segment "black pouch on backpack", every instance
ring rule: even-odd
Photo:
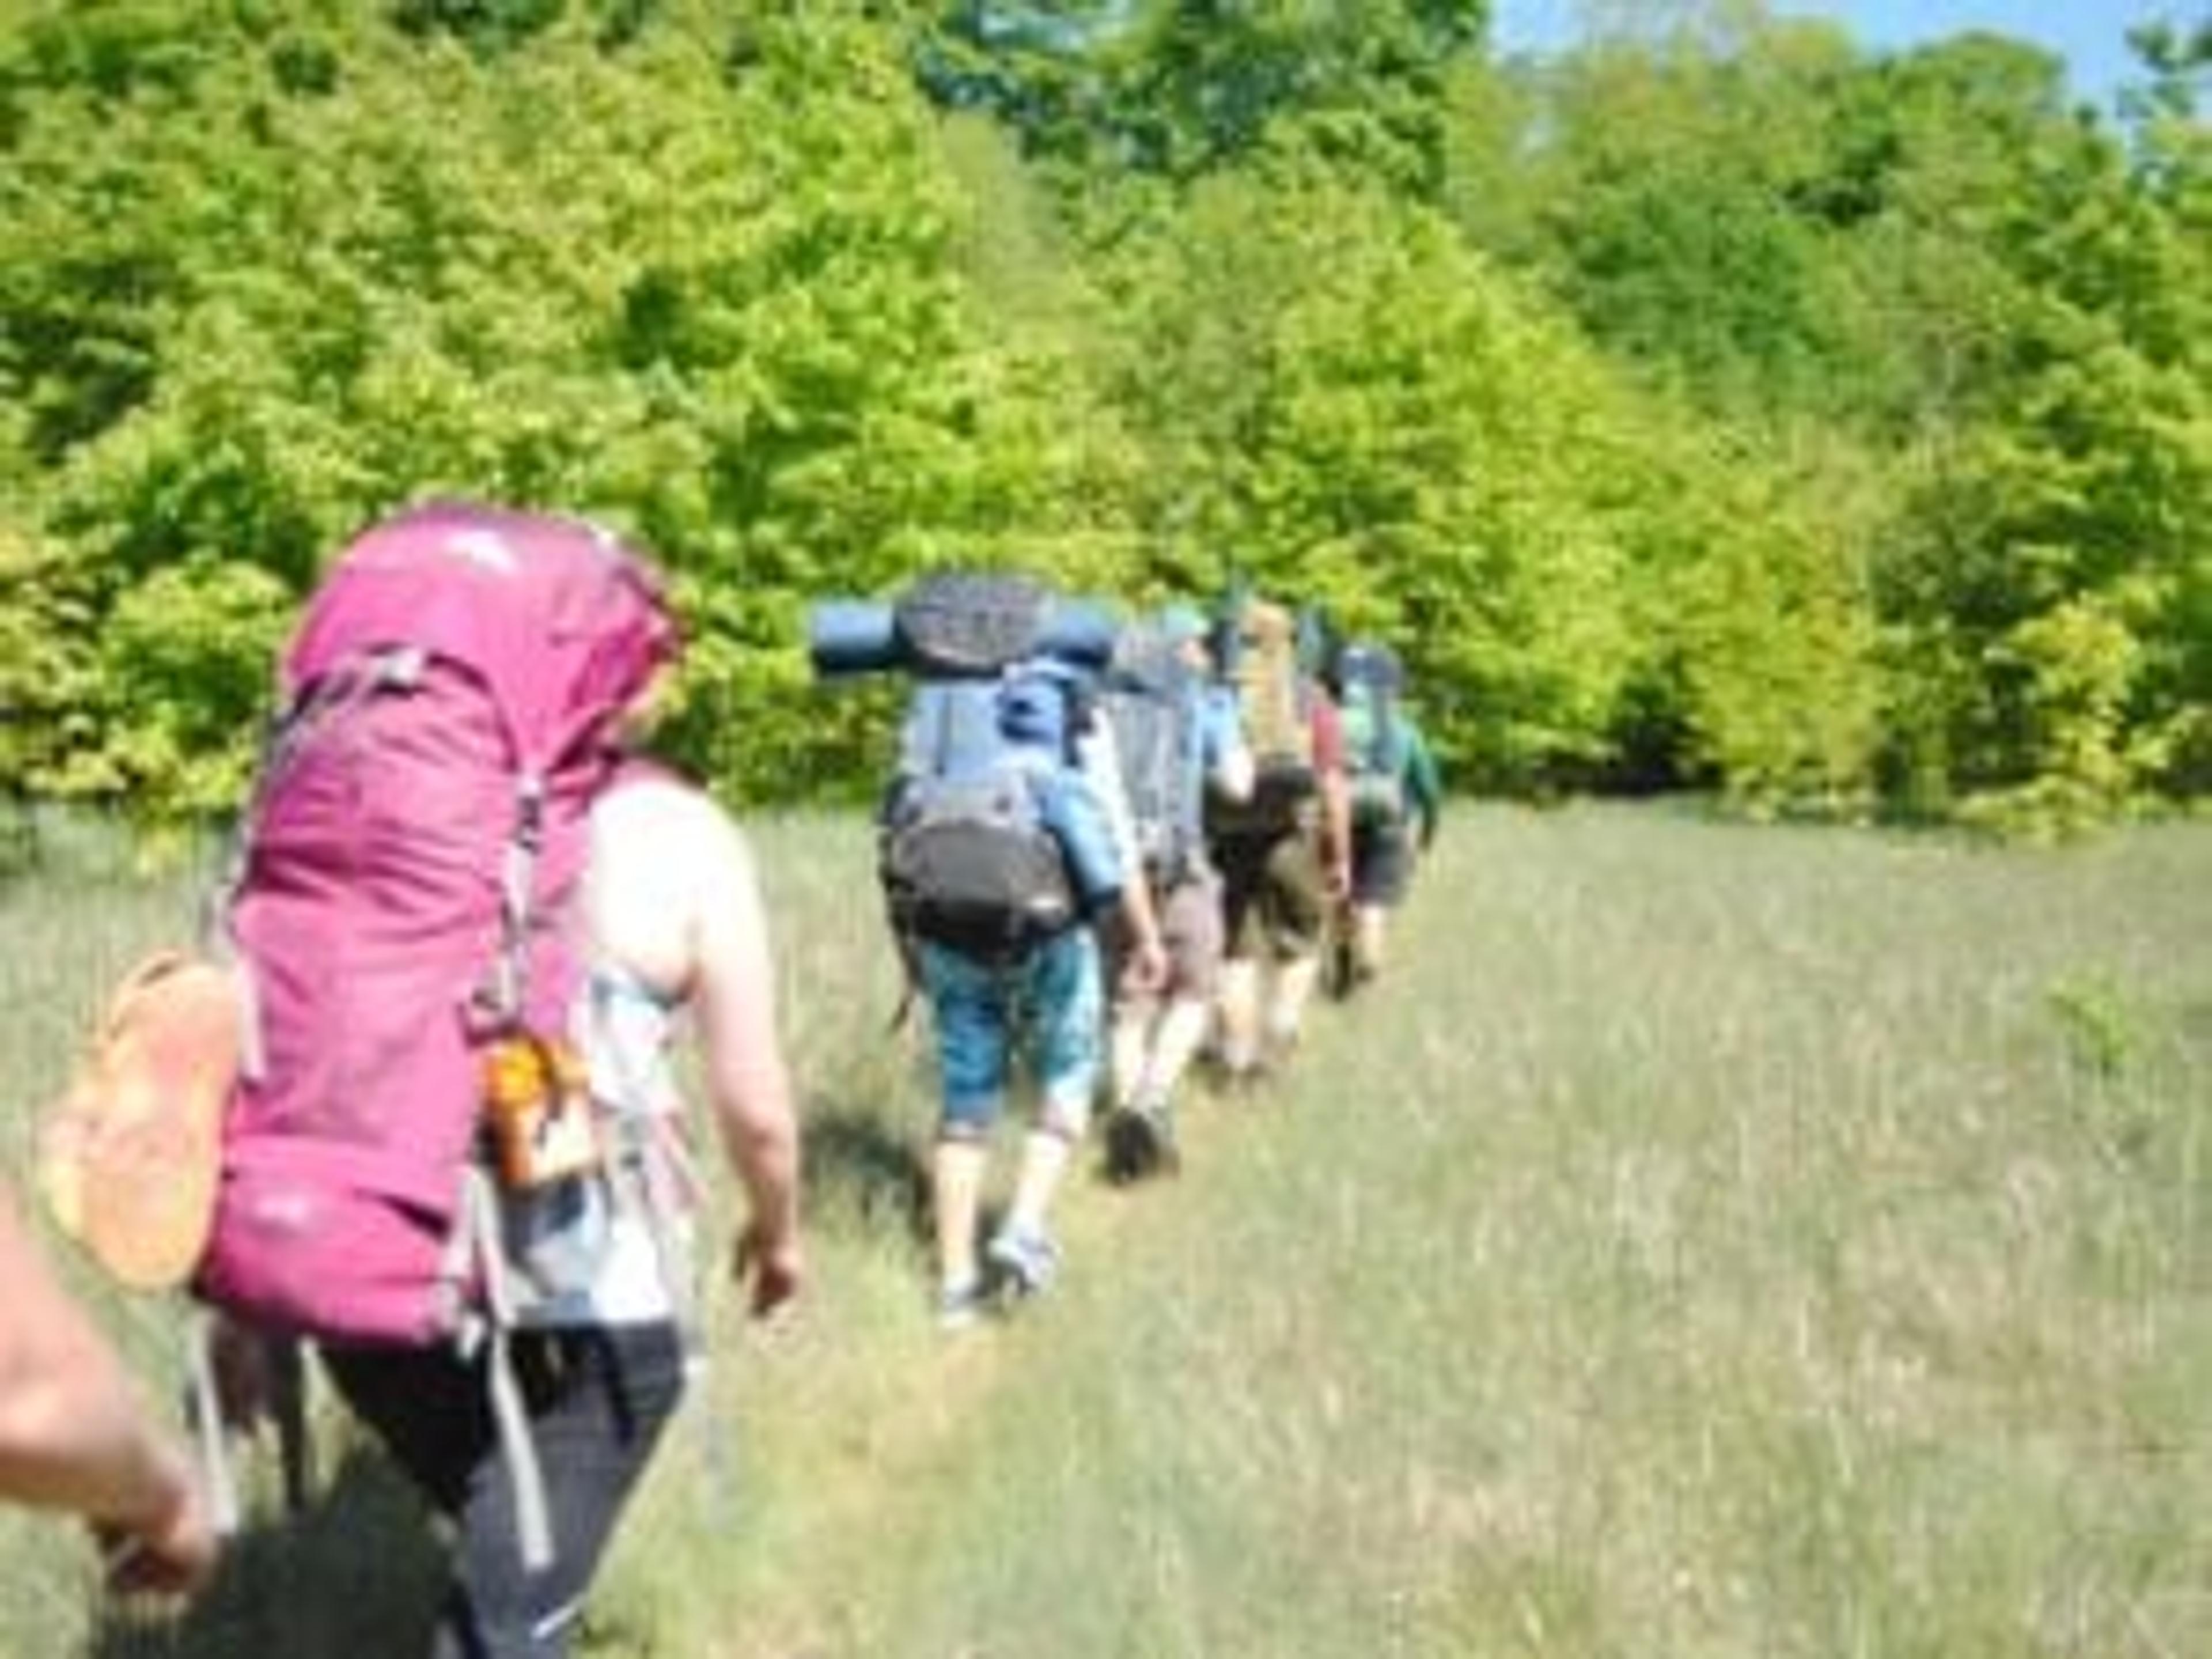
[[[988,960],[1008,960],[1075,922],[1079,909],[1065,858],[1019,778],[981,778],[915,792],[886,824],[881,871],[894,921],[913,936]]]

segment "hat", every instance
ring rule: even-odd
[[[1207,638],[1212,629],[1206,617],[1199,608],[1190,604],[1178,602],[1164,605],[1158,614],[1157,627],[1161,635],[1171,644],[1180,645]]]

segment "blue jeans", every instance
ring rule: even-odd
[[[942,1102],[941,1133],[951,1139],[980,1139],[989,1133],[1003,1109],[1014,1051],[1022,1043],[1042,1097],[1043,1124],[1073,1138],[1081,1137],[1103,1063],[1103,976],[1097,941],[1090,928],[1079,927],[1055,935],[1011,964],[991,964],[933,944],[922,945],[921,981],[932,1006],[937,1036]]]

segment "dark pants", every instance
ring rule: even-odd
[[[1331,901],[1316,837],[1312,831],[1301,827],[1279,833],[1224,836],[1212,848],[1223,881],[1222,898],[1226,955],[1229,960],[1284,962],[1310,956],[1319,950],[1331,912]]]
[[[1352,896],[1355,903],[1395,908],[1402,903],[1407,893],[1413,866],[1413,847],[1408,826],[1402,819],[1383,819],[1353,826]]]
[[[508,1460],[494,1424],[483,1364],[465,1364],[447,1350],[325,1347],[325,1365],[338,1389],[432,1503],[457,1524],[454,1580],[441,1613],[434,1659],[556,1659],[568,1653],[570,1632],[619,1514],[682,1395],[683,1348],[675,1326],[662,1324],[522,1333],[515,1338],[515,1365],[528,1407],[533,1445],[543,1472],[556,1555],[547,1571],[529,1573],[522,1564]]]

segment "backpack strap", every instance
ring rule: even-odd
[[[528,954],[534,928],[536,872],[542,854],[547,788],[543,773],[526,765],[514,776],[514,823],[503,855],[501,884],[501,940],[488,976],[471,996],[471,1011],[481,1022],[479,1029],[487,1033],[514,1029],[522,1024],[528,987]]]
[[[465,1360],[483,1352],[489,1402],[495,1429],[509,1466],[520,1552],[526,1571],[539,1572],[552,1565],[555,1552],[545,1483],[531,1431],[527,1408],[514,1364],[514,1304],[501,1247],[497,1199],[488,1171],[471,1160],[465,1175],[463,1216],[449,1244],[449,1259],[472,1256],[482,1278],[483,1310],[464,1316],[455,1339],[456,1350]]]
[[[185,1405],[209,1504],[212,1527],[219,1536],[234,1537],[240,1528],[240,1510],[234,1467],[226,1439],[214,1352],[217,1327],[217,1316],[203,1309],[189,1322],[185,1343],[188,1370]]]
[[[915,708],[921,719],[919,728],[907,734],[908,750],[901,757],[902,779],[894,784],[884,807],[884,834],[901,807],[899,792],[907,776],[927,776],[943,770],[951,757],[955,722],[951,697],[918,695]],[[895,1036],[906,1028],[922,992],[921,945],[908,907],[887,892],[886,916],[901,969],[901,994],[885,1027],[886,1035]]]

